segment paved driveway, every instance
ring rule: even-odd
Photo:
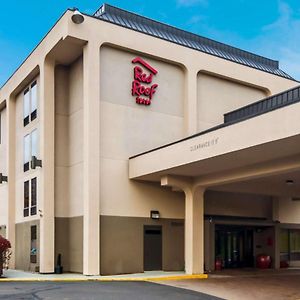
[[[218,298],[193,291],[166,286],[148,282],[79,282],[69,283],[47,282],[22,283],[14,282],[1,282],[0,278],[0,299],[12,299],[17,300],[21,299],[25,300],[38,299],[67,299],[82,300],[86,299],[109,300],[161,300],[217,300]]]
[[[169,281],[159,282],[171,286],[179,287],[205,293],[226,299],[235,300],[300,300],[300,270],[285,270],[277,271],[271,270],[249,271],[235,270],[237,271],[225,271],[210,275],[208,279],[204,280],[191,280]]]

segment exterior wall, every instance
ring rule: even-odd
[[[299,224],[300,222],[300,201],[293,201],[291,198],[287,197],[281,197],[277,199],[277,203],[276,203],[278,211],[278,220],[282,223]]]
[[[184,216],[184,195],[162,188],[157,184],[129,181],[128,176],[128,157],[141,152],[181,138],[218,123],[225,109],[238,106],[239,97],[229,98],[229,88],[244,96],[247,103],[261,97],[261,90],[269,90],[274,93],[294,86],[298,83],[180,46],[153,37],[87,17],[83,26],[73,24],[70,17],[72,12],[67,12],[14,74],[0,91],[0,104],[2,108],[5,99],[16,95],[16,193],[15,197],[16,207],[16,267],[28,270],[32,267],[29,263],[28,249],[30,224],[38,224],[39,215],[23,218],[23,182],[30,178],[42,175],[40,169],[23,172],[23,137],[34,128],[40,129],[39,118],[25,128],[23,126],[23,98],[22,88],[38,69],[45,71],[42,78],[50,78],[51,72],[45,64],[45,57],[50,58],[57,63],[67,65],[77,57],[81,56],[85,42],[98,46],[109,43],[130,50],[126,51],[106,46],[100,48],[100,70],[101,110],[99,131],[101,142],[100,170],[101,238],[102,273],[128,272],[132,270],[141,270],[141,256],[139,251],[138,265],[127,266],[127,258],[116,250],[128,247],[127,241],[121,241],[120,230],[126,236],[130,235],[128,227],[134,227],[134,231],[139,230],[144,223],[151,222],[149,215],[151,209],[159,210],[162,218],[160,221],[167,233],[164,237],[167,247],[164,251],[164,269],[182,269],[182,248],[175,248],[179,244],[183,245],[181,229],[170,228],[172,220],[182,220]],[[80,58],[69,66],[60,66],[56,68],[55,99],[56,112],[55,127],[55,179],[56,254],[62,253],[66,270],[81,272],[83,258],[82,241],[83,223],[82,219],[83,211],[83,194],[83,137],[83,117],[82,110],[83,86],[82,59]],[[159,85],[159,93],[156,94],[150,107],[136,105],[130,93],[133,67],[130,60],[143,52],[143,57],[159,70],[156,80]],[[224,80],[216,79],[209,76],[199,75],[199,69],[261,88],[257,90]],[[223,93],[226,100],[215,113],[209,110],[208,104],[211,99],[219,100]],[[220,213],[245,214],[244,210],[233,201],[227,203],[238,206],[230,211],[221,208]],[[47,85],[47,81],[43,82],[45,99],[51,100],[51,84]],[[54,220],[49,212],[50,218],[45,222],[45,226]],[[114,258],[117,264],[106,265]],[[0,197],[6,197],[0,187]],[[51,129],[47,128],[47,134],[51,137]],[[85,182],[85,190],[92,186]],[[47,190],[38,183],[39,190]],[[94,237],[84,236],[89,241]],[[93,194],[94,190],[89,190],[87,194]],[[141,251],[141,240],[137,249]],[[49,145],[44,141],[39,142],[43,145]],[[93,147],[92,140],[87,147]],[[96,95],[91,91],[87,95]],[[51,166],[47,166],[47,170],[51,171]],[[231,145],[230,138],[226,143]],[[173,230],[181,232],[173,234]],[[88,117],[91,111],[86,111]],[[88,61],[94,60],[90,56]],[[110,253],[108,249],[116,251]]]
[[[38,144],[41,142],[40,135],[40,120],[39,97],[40,78],[38,77],[27,83],[29,84],[35,80],[37,81],[38,93],[37,100],[37,118],[24,127],[23,122],[23,89],[16,97],[16,138],[15,143],[17,151],[16,152],[15,172],[16,178],[16,205],[15,203],[16,210],[15,214],[16,222],[15,228],[16,232],[15,263],[15,268],[34,272],[39,265],[39,220],[40,216],[39,211],[39,198],[41,187],[39,183],[40,181],[41,171],[40,167],[34,170],[30,168],[27,172],[23,172],[24,142],[24,136],[36,129],[38,130]],[[37,214],[33,216],[23,217],[24,202],[24,182],[36,177],[37,177]],[[37,264],[30,264],[30,226],[38,224],[38,231],[37,236],[38,240],[37,255]],[[38,152],[41,147],[38,146]],[[39,152],[38,157],[39,159]]]
[[[101,93],[100,124],[100,145],[101,149],[100,168],[101,214],[115,216],[149,217],[151,208],[160,211],[162,218],[173,218],[178,219],[184,217],[184,208],[183,193],[173,193],[156,185],[133,182],[128,179],[128,158],[135,153],[149,149],[182,137],[184,133],[183,114],[183,92],[184,86],[183,71],[177,66],[147,57],[145,59],[159,72],[155,78],[156,83],[160,85],[154,97],[151,106],[137,105],[134,98],[131,94],[131,84],[133,76],[133,66],[131,62],[138,54],[124,51],[105,46],[100,49],[100,89]]]
[[[275,227],[269,227],[265,228],[258,228],[254,233],[254,237],[253,241],[254,245],[254,257],[258,257],[256,256],[261,254],[270,256],[272,261],[271,262],[271,267],[275,269],[275,255],[276,251],[275,246]]]
[[[1,128],[0,126],[1,131],[0,154],[0,172],[4,174],[8,173],[7,172],[7,123],[6,112],[6,108],[0,110],[1,124]]]
[[[223,114],[243,106],[259,100],[267,96],[268,96],[266,90],[259,89],[230,79],[225,79],[199,72],[197,81],[197,110],[198,130],[199,132],[212,127],[224,123]]]
[[[144,230],[144,225],[162,225],[163,270],[168,271],[184,270],[184,224],[183,220],[173,219],[168,219],[152,220],[149,218],[125,217],[106,216],[101,216],[101,243],[101,275],[110,274],[135,273],[144,272],[144,250],[143,246]]]
[[[82,188],[83,176],[83,102],[82,98],[83,62],[81,57],[68,67],[62,66],[57,66],[55,72],[55,121],[56,125],[55,140],[55,241],[55,258],[58,254],[62,254],[62,263],[64,271],[77,272],[83,273],[83,190]]]
[[[55,141],[55,216],[68,216],[70,198],[69,177],[69,108],[69,67],[57,66],[55,70]]]
[[[41,145],[40,132],[40,124],[39,93],[40,81],[39,76],[33,80],[29,82],[29,84],[35,80],[37,81],[38,94],[37,101],[38,106],[37,109],[37,118],[24,127],[23,122],[23,95],[24,89],[19,93],[16,98],[16,138],[15,143],[17,151],[16,152],[16,161],[15,165],[16,183],[16,223],[21,223],[39,219],[39,215],[38,213],[34,216],[23,217],[24,199],[24,182],[33,178],[37,176],[37,212],[39,208],[39,196],[41,188],[40,181],[40,177],[42,172],[41,168],[37,168],[34,170],[30,168],[26,173],[23,169],[24,145],[24,137],[35,129],[39,130],[38,131],[38,144]],[[37,150],[40,151],[40,145]]]
[[[5,108],[1,110],[0,111],[1,124],[0,128],[1,132],[0,153],[0,171],[3,175],[7,176],[7,127],[6,110]],[[1,206],[0,213],[0,224],[1,228],[5,228],[2,226],[7,224],[7,208],[8,210],[7,204],[8,206],[7,199],[7,185],[7,183],[0,184],[0,208]],[[5,237],[5,231],[2,230],[4,229],[0,229],[0,235],[4,235]]]
[[[83,218],[81,215],[80,217],[62,218],[55,218],[55,257],[57,258],[58,254],[61,254],[62,260],[62,264],[64,272],[72,272],[83,273]]]
[[[55,215],[58,217],[71,217],[83,215],[83,203],[82,199],[83,195],[82,185],[83,179],[82,175],[83,173],[83,116],[82,88],[83,84],[82,61],[81,57],[69,67],[57,66],[55,74],[56,80],[55,84],[56,88],[55,95],[56,112],[55,153],[55,179]]]
[[[262,196],[250,194],[235,193],[212,191],[207,191],[205,194],[205,215],[216,215],[244,217],[265,218],[271,220],[272,218],[272,199],[267,196]]]
[[[103,144],[101,152],[104,157],[119,159],[126,159],[135,154],[173,141],[182,138],[184,134],[183,113],[184,115],[184,71],[178,66],[145,56],[143,56],[151,66],[158,70],[158,74],[153,79],[158,85],[157,91],[150,106],[138,105],[135,102],[135,98],[131,94],[131,89],[133,78],[133,68],[132,59],[140,55],[133,52],[128,52],[106,46],[102,46],[100,52],[101,69],[100,73],[101,103],[101,136]]]
[[[16,258],[15,267],[17,269],[29,271],[36,271],[36,267],[40,266],[39,265],[39,250],[38,250],[37,254],[37,263],[35,264],[30,263],[31,238],[31,226],[37,225],[37,250],[38,248],[39,249],[39,222],[40,221],[37,220],[33,221],[28,221],[17,224],[16,225],[16,240],[17,244],[16,247],[15,260]]]
[[[134,98],[130,93],[133,74],[133,66],[131,61],[137,54],[124,51],[105,46],[100,49],[100,85],[101,97],[100,120],[101,156],[100,160],[101,222],[100,231],[101,274],[110,274],[143,272],[143,224],[163,224],[163,269],[168,270],[183,270],[183,226],[178,228],[171,225],[172,220],[183,219],[184,215],[184,196],[180,193],[174,193],[155,184],[131,182],[128,178],[128,157],[138,152],[146,150],[174,140],[183,137],[184,131],[183,108],[184,78],[183,70],[177,66],[147,57],[145,59],[159,72],[155,78],[155,82],[159,85],[157,93],[153,98],[151,106],[137,105]],[[150,220],[150,211],[154,209],[159,211],[162,218],[158,223]]]

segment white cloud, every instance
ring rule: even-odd
[[[261,43],[261,47],[266,53],[270,53],[270,55],[275,55],[280,62],[280,67],[289,74],[297,79],[300,79],[300,49],[299,45],[300,27],[300,19],[286,2],[281,0],[282,1],[278,1],[278,7],[279,17],[274,22],[263,27],[262,35],[259,39]]]
[[[279,61],[281,69],[296,79],[300,80],[300,11],[294,10],[285,0],[278,0],[277,2],[278,18],[273,22],[262,27],[259,34],[251,39],[243,37],[242,35],[232,31],[227,31],[223,29],[216,29],[213,25],[209,23],[205,16],[197,15],[191,15],[189,19],[185,23],[190,31],[201,33],[205,33],[204,36],[212,37],[217,40],[225,42],[229,44],[252,52],[260,55],[274,59]],[[177,3],[183,5],[183,1],[187,5],[196,5],[197,0],[178,0]]]
[[[291,21],[292,15],[292,11],[289,5],[286,3],[282,1],[279,1],[278,3],[279,17],[276,21],[263,27],[264,32],[265,31],[269,31],[279,29],[281,30],[286,28],[289,24]]]
[[[186,23],[187,25],[191,25],[198,24],[200,22],[205,20],[206,18],[204,16],[198,15],[194,15],[193,17],[192,15]]]
[[[293,10],[287,2],[283,0],[278,0],[278,18],[273,22],[262,27],[260,34],[251,39],[246,39],[240,35],[236,36],[233,32],[219,31],[219,41],[226,40],[240,48],[250,51],[257,54],[277,60],[279,60],[280,68],[287,73],[296,79],[300,80],[300,44],[299,40],[300,32],[300,13]],[[216,32],[213,36],[218,36]]]
[[[300,52],[285,48],[282,48],[281,50],[281,54],[280,65],[282,69],[294,77],[294,78],[299,80],[300,78]]]

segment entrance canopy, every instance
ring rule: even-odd
[[[129,163],[129,175],[130,179],[158,182],[166,176],[184,177],[198,182],[198,184],[207,187],[217,186],[226,190],[225,185],[231,184],[230,190],[235,189],[234,182],[254,180],[252,185],[238,185],[246,192],[252,191],[253,187],[259,188],[255,179],[273,177],[270,183],[275,193],[287,195],[287,191],[275,191],[279,188],[278,181],[288,181],[290,176],[300,178],[300,127],[299,123],[300,109],[300,96],[299,87],[292,90],[270,97],[225,115],[225,123],[209,130],[181,140],[149,151],[130,158]],[[300,197],[300,190],[295,188],[289,192],[291,197]],[[261,193],[265,191],[265,185],[260,184]]]
[[[273,257],[273,267],[279,268],[282,257],[279,246],[280,229],[284,229],[287,224],[291,223],[298,228],[299,219],[298,208],[293,201],[282,201],[281,197],[300,201],[300,127],[299,123],[300,109],[300,88],[293,89],[265,99],[232,112],[226,114],[224,124],[195,135],[132,157],[129,161],[129,175],[131,179],[146,181],[157,182],[164,186],[172,187],[174,191],[181,190],[185,193],[185,269],[188,274],[202,273],[205,265],[208,270],[215,268],[215,256],[223,252],[224,245],[229,243],[240,247],[250,243],[251,247],[240,249],[233,247],[234,252],[227,251],[230,255],[230,262],[233,254],[250,252],[242,259],[232,260],[245,265],[262,251]],[[207,199],[216,191],[231,192],[231,201],[236,193],[239,197],[247,195],[247,205],[243,206],[244,211],[240,215],[251,215],[251,209],[262,210],[263,206],[254,206],[255,195],[248,194],[264,195],[271,201],[263,220],[255,218],[252,223],[248,220],[238,221],[236,211],[232,206],[229,210],[222,210],[223,219],[218,224],[217,213],[204,221],[204,198],[205,190]],[[215,231],[214,226],[221,225],[238,225],[238,231],[230,230],[226,227],[226,236],[222,230]],[[214,248],[215,234],[223,241]],[[226,215],[235,217],[235,220],[223,220]],[[221,210],[214,208],[213,212]],[[204,245],[204,235],[206,241]]]

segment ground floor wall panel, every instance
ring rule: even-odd
[[[167,219],[153,220],[149,218],[128,217],[108,216],[101,216],[100,221],[101,239],[100,243],[101,251],[101,275],[144,272],[144,249],[143,245],[144,233],[144,225],[158,225],[162,226],[162,261],[163,270],[168,271],[175,271],[184,270],[184,221],[180,219]]]
[[[36,267],[38,267],[39,263],[39,220],[34,220],[36,221],[31,221],[15,224],[16,234],[16,243],[15,252],[16,250],[15,257],[16,269],[28,271],[36,271]],[[36,234],[37,238],[37,263],[30,263],[31,245],[31,226],[37,225],[37,230]]]
[[[55,218],[55,258],[57,259],[58,254],[61,254],[62,264],[64,271],[80,273],[84,272],[83,271],[83,219],[82,215],[77,217],[67,218]]]

